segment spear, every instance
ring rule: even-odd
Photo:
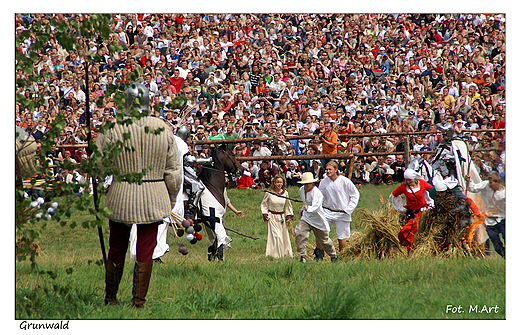
[[[282,198],[297,202],[303,203],[303,201],[301,200],[283,196],[276,193],[268,190],[264,190],[264,192],[269,193]],[[322,207],[331,211],[336,212],[346,213],[349,214],[346,211],[338,209],[334,209],[327,206],[322,205]]]

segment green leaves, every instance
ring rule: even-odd
[[[165,127],[161,127],[156,129],[151,129],[150,127],[146,126],[144,129],[146,134],[150,133],[156,135],[158,135],[162,133],[165,129]]]
[[[26,198],[26,194],[31,194],[30,189],[16,189],[16,220],[17,262],[30,261],[32,267],[37,268],[37,252],[34,247],[48,228],[60,227],[74,229],[79,226],[89,229],[103,224],[112,211],[103,206],[99,198],[95,206],[88,192],[89,181],[80,184],[74,181],[70,184],[42,179],[51,167],[46,158],[46,154],[67,124],[65,116],[60,113],[48,127],[45,135],[40,139],[41,147],[36,157],[38,178],[30,178],[29,188],[37,186],[40,191]],[[16,103],[22,113],[35,111],[43,101],[43,94],[35,98],[24,92],[32,92],[36,82],[48,82],[47,78],[35,72],[44,48],[48,45],[52,34],[58,44],[67,52],[79,49],[78,38],[84,40],[108,40],[112,31],[110,25],[112,19],[110,14],[84,14],[80,20],[78,15],[56,15],[49,19],[49,14],[43,20],[35,19],[30,29],[17,32],[15,39],[15,65],[16,73],[15,82],[16,88],[15,97]],[[105,147],[102,154],[92,140],[89,144],[89,151],[95,153],[87,160],[82,160],[81,164],[73,165],[68,160],[59,165],[61,169],[76,170],[84,176],[104,177],[101,172],[108,172],[116,176],[120,175],[119,169],[113,165],[113,159],[124,152],[135,152],[134,148],[123,143],[131,138],[131,133],[125,133],[122,141]],[[123,111],[126,84],[119,83],[115,85],[109,85],[105,97],[110,97],[118,110]],[[49,212],[56,221],[44,219],[48,206],[33,208],[29,204],[39,196],[43,196],[48,204],[58,198],[59,207]],[[132,117],[124,118],[125,113],[121,112],[116,115],[116,122],[129,125],[147,114],[134,113]],[[123,175],[128,182],[141,183],[146,169],[141,172]],[[102,134],[115,127],[115,123],[108,122],[96,130]],[[101,61],[100,55],[89,54],[85,59],[93,63]],[[111,52],[119,52],[122,48],[118,43],[108,45]],[[42,275],[56,278],[58,272],[42,270]],[[106,99],[102,97],[95,100],[98,107],[104,106]],[[86,212],[86,217],[77,217],[76,212]],[[68,274],[73,274],[73,269],[69,268],[64,271]],[[165,129],[154,129],[152,133],[160,133]],[[85,193],[79,194],[79,187],[85,188]],[[98,190],[102,194],[102,185]]]

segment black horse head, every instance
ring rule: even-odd
[[[240,163],[236,159],[232,151],[228,148],[226,144],[222,144],[222,145],[213,149],[211,153],[211,157],[213,158],[213,167],[218,170],[225,172],[235,177],[240,177],[242,174],[244,169]]]
[[[199,174],[198,177],[221,204],[225,207],[225,203],[223,194],[226,184],[226,180],[225,176],[227,172],[230,176],[240,177],[243,173],[243,167],[236,159],[234,155],[225,144],[213,149],[211,155],[213,162],[213,166],[203,165]]]

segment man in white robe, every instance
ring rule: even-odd
[[[341,210],[344,212],[332,211],[324,207],[325,215],[328,221],[329,225],[336,224],[336,234],[339,244],[339,251],[346,247],[346,239],[350,237],[350,224],[352,220],[351,215],[357,206],[359,200],[360,194],[352,181],[339,173],[337,165],[333,162],[326,165],[326,177],[320,183],[319,188],[322,192],[324,197],[323,205],[329,208]]]
[[[332,241],[329,236],[330,228],[322,206],[323,202],[323,193],[313,184],[318,180],[313,177],[312,172],[304,172],[302,179],[299,183],[304,185],[298,190],[303,203],[301,219],[295,229],[295,240],[297,247],[297,253],[301,258],[301,262],[306,263],[307,247],[310,231],[313,231],[317,241],[322,245],[324,251],[331,257],[331,261],[337,261],[338,258]]]

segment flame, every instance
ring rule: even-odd
[[[474,238],[476,228],[482,224],[484,224],[487,215],[481,212],[479,213],[475,213],[473,217],[471,226],[470,226],[465,238],[468,244],[468,245],[470,249]],[[480,211],[481,209],[485,208],[483,201],[480,196],[477,195],[473,200]]]

